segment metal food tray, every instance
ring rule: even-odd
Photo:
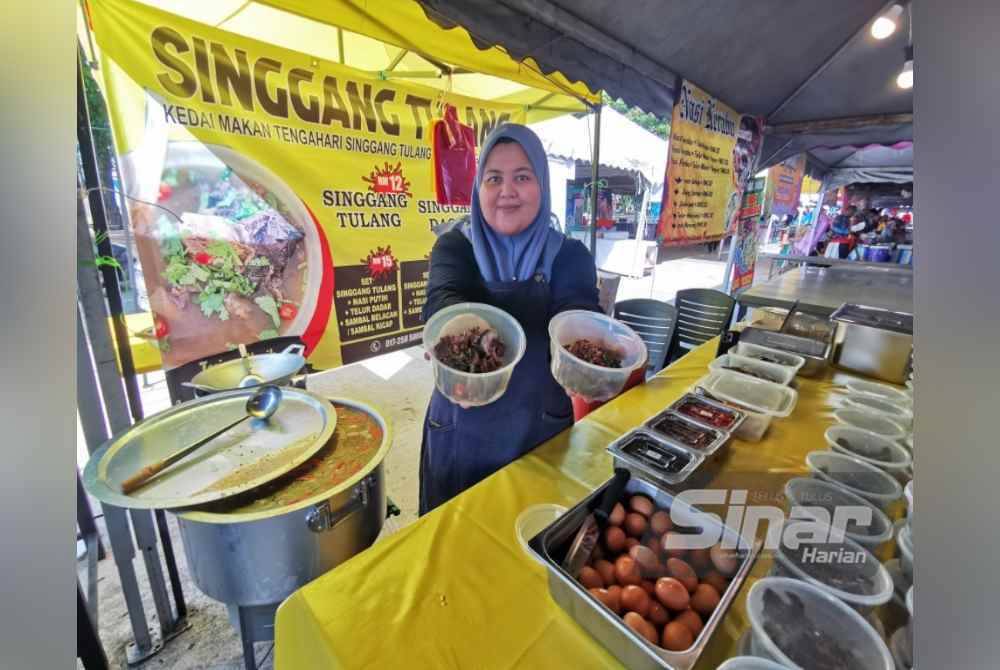
[[[706,458],[712,455],[725,445],[731,437],[731,433],[720,428],[707,426],[690,419],[685,415],[671,409],[667,409],[653,416],[644,423],[644,427],[661,439],[669,443],[699,454]],[[662,418],[668,415],[699,430],[713,432],[718,436],[706,447],[701,449],[687,445],[655,429],[654,424]]]
[[[675,501],[674,497],[643,477],[633,475],[626,487],[626,495],[642,494],[651,498],[658,507],[672,509],[670,516],[690,519],[690,523],[676,525],[694,528],[702,527],[721,531],[723,539],[728,539],[745,552],[741,563],[719,603],[690,648],[682,652],[673,652],[654,645],[625,625],[623,620],[588,592],[585,587],[563,569],[562,562],[569,545],[583,521],[610,482],[605,483],[530,540],[529,549],[546,568],[550,593],[558,605],[626,667],[635,670],[689,670],[698,661],[742,586],[760,549],[760,540],[750,543],[731,528],[720,523],[717,517],[701,514],[688,505]]]
[[[755,344],[796,354],[806,359],[806,364],[800,369],[799,374],[803,376],[811,376],[819,372],[826,367],[831,356],[833,345],[833,336],[827,342],[775,331],[770,331],[753,327],[748,327],[742,332],[740,340]]]
[[[673,411],[689,421],[705,428],[727,432],[731,435],[735,434],[739,428],[747,418],[746,412],[740,410],[699,394],[687,392],[667,408],[667,410]],[[703,403],[720,409],[736,417],[734,422],[729,428],[723,428],[700,421],[698,419],[679,412],[679,407],[689,399]]]
[[[634,475],[640,475],[656,479],[662,486],[669,486],[679,484],[688,479],[691,475],[705,460],[705,456],[698,451],[666,440],[657,433],[646,428],[637,428],[623,435],[609,445],[606,451],[612,455],[615,468],[622,467],[627,469]],[[680,471],[673,473],[665,472],[653,465],[627,453],[622,450],[635,436],[644,437],[655,444],[663,450],[675,453],[680,452],[691,459]]]

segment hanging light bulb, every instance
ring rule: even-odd
[[[897,77],[896,82],[899,87],[903,89],[911,89],[913,86],[913,60],[911,59],[905,62],[903,68]]]
[[[879,40],[885,39],[892,35],[896,30],[899,18],[902,14],[903,10],[902,6],[898,4],[893,4],[884,14],[880,16],[873,22],[870,30],[873,37]]]
[[[905,51],[905,61],[902,69],[898,75],[896,80],[897,86],[903,89],[911,89],[913,86],[913,50],[912,46],[908,46]]]

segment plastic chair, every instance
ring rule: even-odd
[[[651,299],[632,299],[619,302],[614,305],[614,318],[630,326],[641,338],[646,345],[649,357],[646,373],[647,377],[663,368],[669,346],[673,336],[676,319],[676,309],[668,303]]]
[[[686,353],[691,349],[725,332],[732,318],[736,300],[723,292],[711,289],[687,289],[676,292],[675,305],[677,316],[673,337],[669,347],[665,364],[669,364]]]

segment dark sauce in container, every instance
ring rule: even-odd
[[[736,414],[726,409],[703,401],[694,396],[687,396],[676,407],[676,411],[701,423],[722,429],[727,430],[733,426],[737,419]]]
[[[619,447],[624,454],[657,471],[673,474],[681,472],[691,461],[690,455],[678,448],[655,441],[641,434],[636,434]]]
[[[674,441],[694,449],[703,450],[719,439],[721,434],[714,430],[703,428],[681,418],[670,411],[657,418],[651,425],[654,430]]]

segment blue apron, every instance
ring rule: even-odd
[[[549,285],[540,273],[533,278],[526,281],[486,282],[489,303],[510,313],[523,327],[527,340],[525,355],[515,368],[506,392],[499,399],[488,405],[463,409],[434,390],[424,424],[420,468],[420,493],[419,514],[423,515],[573,424],[572,402],[550,373],[548,325],[551,298]]]

